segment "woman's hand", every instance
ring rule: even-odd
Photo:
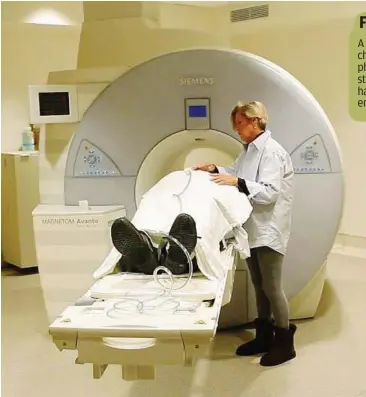
[[[203,163],[192,167],[193,170],[198,170],[205,171],[209,172],[214,170],[215,169],[215,165],[213,164],[207,163]]]
[[[220,185],[224,185],[237,186],[238,182],[238,178],[234,176],[225,174],[214,174],[211,176],[211,180]]]

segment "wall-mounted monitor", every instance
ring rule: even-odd
[[[30,121],[31,124],[64,123],[71,123],[79,121],[77,87],[68,85],[40,85],[36,86],[29,86],[29,99]]]

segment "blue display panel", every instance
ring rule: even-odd
[[[185,108],[186,130],[205,130],[210,129],[210,98],[185,98]]]
[[[190,105],[189,108],[189,117],[196,118],[207,117],[207,107],[204,105]]]

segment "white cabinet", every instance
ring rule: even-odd
[[[86,293],[86,292],[95,282],[93,275],[94,271],[99,268],[109,253],[113,245],[110,235],[110,229],[115,219],[127,216],[123,205],[111,206],[71,206],[39,204],[33,212],[33,220],[39,273],[46,310],[50,322],[54,321],[62,311]]]
[[[2,153],[2,178],[1,182],[2,206],[2,216],[1,220],[2,228],[2,233],[1,240],[3,261],[21,268],[33,267],[37,266],[33,226],[32,210],[40,203],[39,186],[38,157],[38,152],[23,152],[10,152]]]

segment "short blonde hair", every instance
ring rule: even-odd
[[[234,128],[235,126],[235,115],[238,113],[249,119],[257,118],[259,127],[264,130],[266,128],[268,121],[268,115],[267,110],[264,104],[258,101],[253,101],[244,104],[240,102],[234,107],[231,113],[231,122]]]

